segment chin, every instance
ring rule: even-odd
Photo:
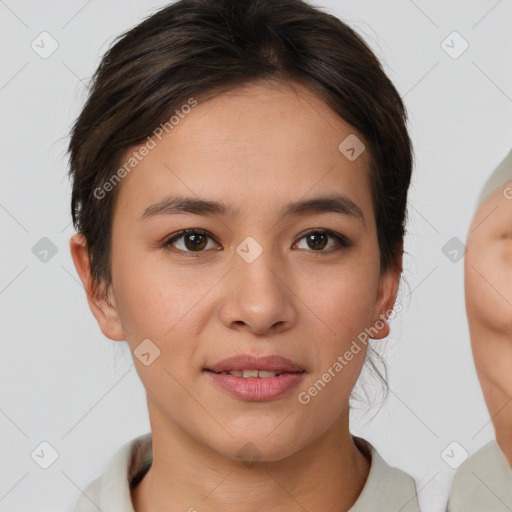
[[[275,462],[288,458],[298,450],[297,437],[290,434],[289,442],[283,442],[283,436],[267,436],[267,430],[263,430],[253,436],[243,433],[238,436],[234,432],[230,431],[233,435],[226,442],[222,442],[216,448],[213,443],[212,447],[225,457],[235,461],[240,461],[252,466],[257,462]]]

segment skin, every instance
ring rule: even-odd
[[[465,298],[471,341],[475,364],[487,406],[495,428],[496,440],[512,467],[512,221],[512,200],[510,195],[512,181],[497,189],[486,198],[478,208],[473,219],[467,241],[467,252],[465,258]]]
[[[89,305],[103,333],[112,340],[126,340],[133,351],[147,337],[160,348],[161,355],[147,367],[134,356],[134,364],[146,390],[153,440],[153,465],[131,495],[136,512],[189,510],[190,506],[202,511],[238,510],[284,512],[309,510],[348,511],[363,489],[371,463],[359,450],[350,434],[348,399],[364,363],[365,347],[305,406],[298,401],[298,394],[311,386],[348,349],[355,338],[394,306],[400,275],[401,255],[396,257],[396,268],[380,272],[379,249],[368,174],[368,150],[351,163],[338,149],[340,142],[356,131],[305,87],[270,83],[253,84],[199,103],[123,180],[113,215],[112,261],[113,284],[106,297],[88,295]],[[302,385],[276,399],[258,403],[236,399],[211,383],[203,367],[239,353],[284,355],[306,370]],[[202,197],[228,203],[239,210],[235,216],[185,214],[156,216],[139,220],[145,209],[171,193]],[[279,217],[279,210],[289,202],[334,193],[344,194],[360,207],[365,221],[345,214],[325,212]],[[203,229],[213,237],[200,255],[188,257],[178,250],[193,252],[184,237],[174,243],[175,253],[158,244],[185,228]],[[92,289],[84,238],[75,234],[70,243],[73,260],[86,290]],[[326,228],[348,238],[353,246],[343,248],[331,237],[320,250],[304,236],[312,228]],[[264,252],[249,264],[234,251],[247,236],[255,238]],[[256,447],[261,458],[252,465],[237,460],[237,452],[249,441]],[[373,338],[380,339],[390,334],[387,322]]]

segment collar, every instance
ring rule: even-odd
[[[505,512],[512,510],[512,470],[505,456],[496,441],[492,440],[470,457],[458,468],[453,480],[449,499],[448,512],[480,512],[484,510],[488,511]]]
[[[98,507],[103,512],[134,512],[130,491],[130,487],[137,484],[151,465],[153,457],[152,444],[152,433],[146,433],[124,444],[116,453],[109,463],[103,475],[99,477],[90,484],[76,505],[75,512],[97,512]],[[395,512],[399,510],[403,512],[420,512],[413,478],[402,471],[388,465],[369,442],[359,437],[353,436],[354,442],[360,450],[371,462],[370,470],[363,490],[355,503],[349,512],[361,512],[374,511],[377,503],[379,512]]]

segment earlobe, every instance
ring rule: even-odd
[[[383,319],[378,319],[373,325],[371,329],[371,332],[375,332],[376,330],[376,334],[371,336],[372,339],[381,339],[385,338],[389,335],[390,331],[390,328],[388,323],[387,320]]]
[[[106,337],[115,341],[122,341],[126,340],[126,335],[120,320],[117,307],[113,294],[110,290],[107,294],[99,287],[95,289],[94,284],[94,280],[90,270],[90,259],[87,248],[87,243],[83,234],[76,234],[71,237],[70,242],[70,251],[76,269],[85,291],[90,309],[96,319],[101,330]]]

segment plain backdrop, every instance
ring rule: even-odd
[[[1,176],[0,199],[0,318],[2,356],[0,360],[0,512],[70,511],[81,491],[100,473],[120,445],[149,429],[145,395],[125,344],[104,338],[89,310],[69,253],[69,237],[74,233],[70,215],[70,184],[66,176],[68,132],[85,101],[88,81],[113,38],[165,5],[164,1],[79,0],[57,1],[1,0],[0,5],[0,36],[3,57],[0,72]],[[465,314],[463,290],[463,258],[450,257],[450,251],[464,243],[479,191],[491,172],[512,146],[512,30],[512,1],[326,0],[316,2],[354,27],[372,47],[407,104],[416,160],[411,188],[403,281],[399,299],[404,311],[392,322],[392,333],[385,346],[390,392],[382,408],[353,413],[352,431],[373,443],[387,462],[415,476],[423,510],[442,511],[456,463],[485,444],[494,434],[474,369]],[[36,456],[41,451],[56,460],[45,470]],[[45,52],[59,45],[51,55],[42,55],[41,38],[45,38]],[[45,261],[40,260],[39,243],[49,251]]]

